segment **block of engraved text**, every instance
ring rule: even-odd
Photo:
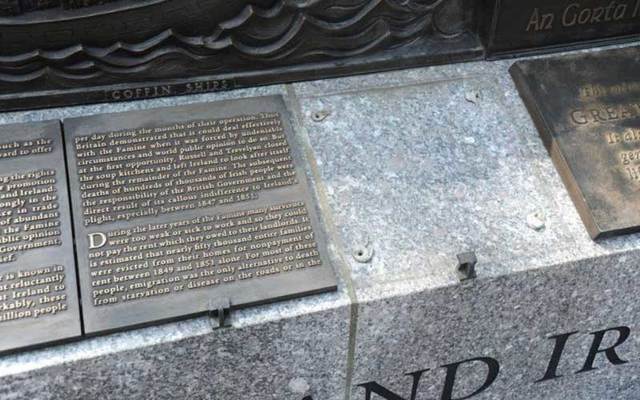
[[[596,53],[520,62],[516,63],[511,71],[520,92],[590,235],[595,238],[640,231],[640,74],[637,69],[640,58],[640,48],[633,47]]]
[[[286,106],[278,96],[65,120],[65,128],[85,328],[89,335],[205,313],[227,303],[235,308],[336,289],[336,279],[326,254],[326,240],[306,176],[302,154],[297,145]]]
[[[81,335],[81,328],[66,172],[61,128],[58,121],[0,126],[0,333],[0,351],[4,352],[73,338]]]

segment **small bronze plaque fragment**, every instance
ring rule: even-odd
[[[586,43],[616,41],[624,39],[637,39],[640,32],[640,0],[497,0],[484,0],[487,8],[491,7],[493,11],[492,21],[486,25],[491,26],[486,39],[489,56],[512,55],[533,51],[537,52],[585,45]]]
[[[227,302],[234,308],[336,289],[336,279],[326,253],[326,242],[316,207],[308,185],[302,156],[296,146],[288,111],[281,97],[267,97],[65,120],[65,128],[85,328],[88,334],[100,333],[217,310],[214,305]]]
[[[511,72],[522,97],[569,192],[589,233],[594,239],[621,234],[640,231],[640,74],[638,67],[640,60],[640,48],[634,47],[596,53],[518,62],[512,67]]]
[[[35,346],[81,336],[81,326],[67,184],[62,137],[59,121],[38,123],[0,126],[0,352]]]

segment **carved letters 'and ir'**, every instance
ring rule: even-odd
[[[61,124],[56,122],[0,127],[0,329],[0,352],[76,337],[82,335],[77,287],[79,283],[85,334],[96,334],[218,310],[216,305],[227,304],[234,308],[336,289],[336,280],[326,254],[326,241],[307,181],[300,154],[295,145],[287,110],[280,96],[157,110],[71,119],[64,123],[69,184],[67,178]],[[72,234],[70,201],[73,206],[76,250]]]

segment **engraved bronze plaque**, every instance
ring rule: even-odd
[[[640,231],[640,74],[638,67],[640,60],[640,48],[634,47],[584,55],[516,62],[511,71],[521,95],[530,112],[589,233],[594,239],[614,235]]]
[[[336,289],[336,279],[326,253],[326,241],[303,166],[303,159],[296,145],[288,111],[281,97],[265,97],[173,108],[149,110],[65,120],[65,128],[85,331],[94,334],[204,313],[227,300],[235,308]]]
[[[534,0],[485,0],[487,9],[493,8],[493,14],[486,33],[487,50],[490,56],[515,55],[530,51],[551,50],[584,45],[589,43],[638,38],[640,33],[640,0]]]
[[[77,337],[82,334],[77,288],[69,203],[62,136],[59,121],[38,123],[0,126],[0,352],[35,346]]]

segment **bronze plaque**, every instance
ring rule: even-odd
[[[267,97],[65,120],[65,128],[85,329],[86,333],[93,334],[184,317],[209,311],[219,303],[228,302],[235,308],[336,289],[336,279],[326,253],[326,241],[303,166],[303,159],[296,145],[288,111],[281,97]]]
[[[82,334],[77,288],[69,203],[62,137],[59,121],[38,123],[0,126],[0,333],[0,352],[8,351],[78,337]]]
[[[638,67],[640,60],[640,48],[633,47],[591,54],[518,62],[510,69],[517,86],[560,173],[587,229],[594,239],[609,236],[640,231],[640,74]]]
[[[487,9],[494,9],[490,21],[485,24],[490,27],[486,34],[487,50],[490,56],[513,55],[533,51],[564,49],[573,46],[580,46],[589,43],[638,38],[640,34],[640,0],[502,0],[484,0]]]

